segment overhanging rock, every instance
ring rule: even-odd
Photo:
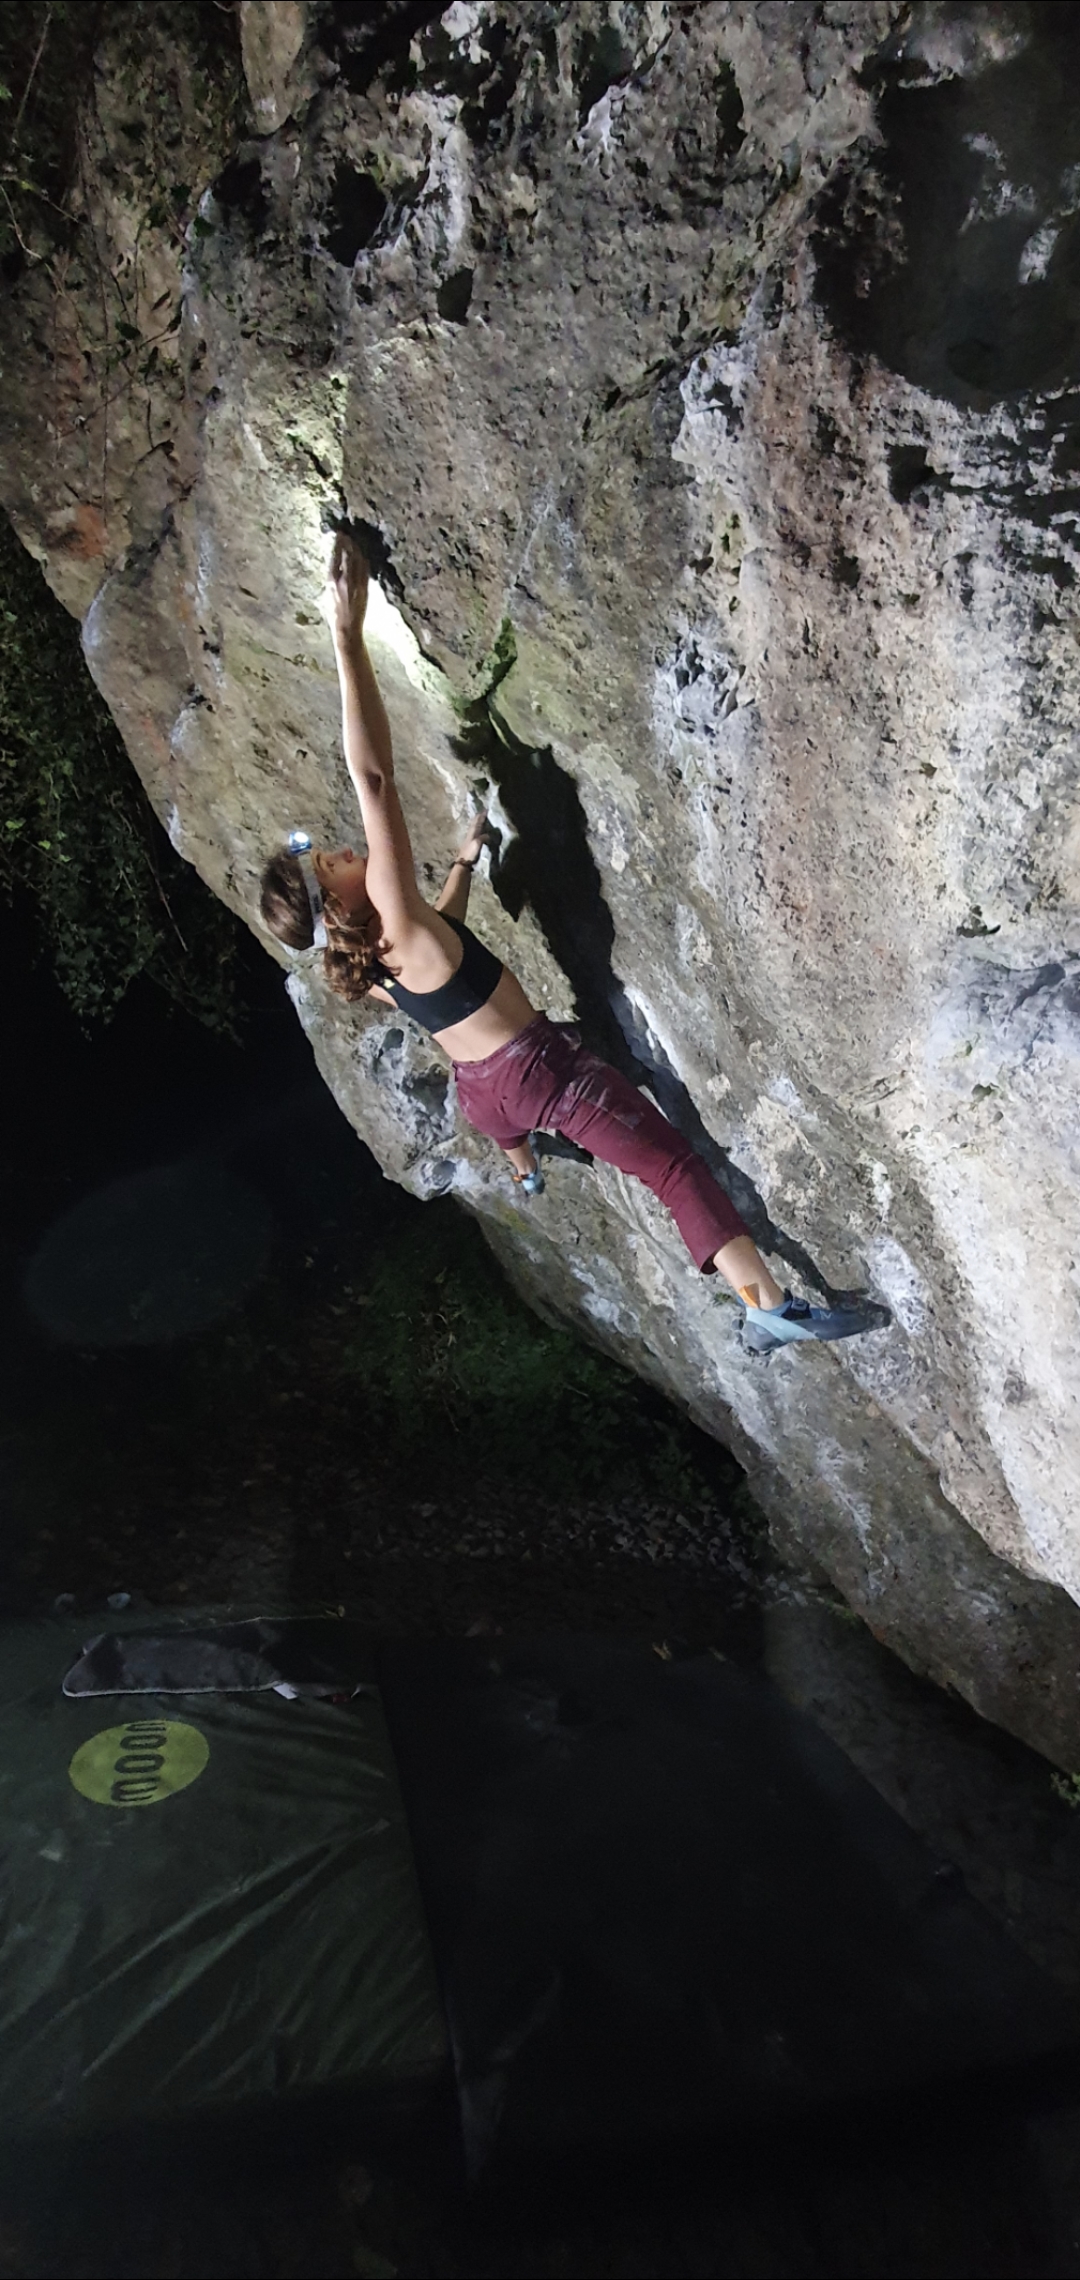
[[[652,1199],[612,1172],[559,1159],[542,1199],[518,1201],[494,1152],[461,1124],[436,1050],[381,1011],[347,1013],[302,960],[287,983],[326,1080],[389,1174],[421,1194],[455,1192],[535,1305],[586,1330],[736,1448],[766,1509],[900,1653],[1066,1764],[1080,1761],[1076,1112],[1080,955],[1076,548],[1080,343],[1074,319],[1080,141],[1058,49],[1070,8],[630,5],[289,10],[282,52],[243,9],[251,99],[208,123],[183,58],[134,52],[120,10],[108,11],[84,133],[82,264],[31,263],[2,307],[4,504],[84,630],[86,656],[173,841],[256,930],[260,864],[288,825],[353,836],[329,640],[318,610],[323,512],[342,506],[379,529],[388,567],[370,631],[421,866],[434,884],[480,791],[503,831],[501,865],[475,888],[475,922],[540,1002],[636,1063],[659,1101],[708,1150],[771,1255],[814,1288],[870,1287],[892,1310],[889,1330],[842,1348],[744,1360],[725,1293],[696,1275]],[[198,208],[182,234],[155,205],[154,137],[132,138],[131,119],[165,110]]]

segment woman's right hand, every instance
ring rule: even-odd
[[[333,543],[326,589],[326,613],[336,645],[362,632],[368,596],[369,566],[357,542],[344,533],[338,533]]]

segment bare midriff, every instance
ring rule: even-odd
[[[467,1063],[485,1059],[509,1043],[537,1018],[537,1010],[530,1003],[515,976],[505,967],[492,997],[474,1013],[450,1027],[434,1033],[434,1041],[454,1062]]]

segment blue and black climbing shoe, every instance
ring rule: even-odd
[[[743,1349],[752,1354],[768,1354],[783,1345],[813,1340],[835,1341],[882,1327],[887,1319],[886,1311],[875,1305],[826,1307],[812,1304],[787,1292],[780,1306],[774,1309],[759,1309],[747,1303],[742,1328]]]

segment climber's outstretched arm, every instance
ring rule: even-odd
[[[422,905],[408,831],[394,780],[393,757],[389,724],[362,633],[369,581],[368,566],[358,547],[343,535],[335,540],[328,582],[329,613],[341,690],[343,740],[346,763],[358,796],[368,847],[368,891],[388,933],[394,938],[414,921]]]

